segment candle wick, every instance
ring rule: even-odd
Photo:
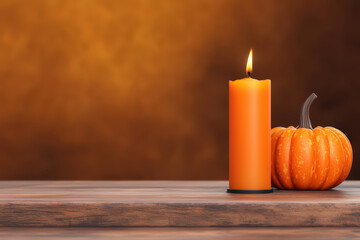
[[[248,71],[248,76],[251,77],[251,73],[249,72]]]

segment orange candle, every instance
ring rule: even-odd
[[[232,81],[229,81],[229,187],[228,192],[233,193],[263,193],[272,192],[271,185],[271,80],[258,80],[251,78],[252,66],[252,51],[251,49],[246,69],[249,77]]]

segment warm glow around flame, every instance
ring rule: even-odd
[[[251,72],[252,74],[252,49],[251,49],[249,54],[247,63],[246,68],[246,72],[249,76],[250,77]]]

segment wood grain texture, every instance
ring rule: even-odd
[[[30,228],[1,228],[0,235],[0,239],[14,239],[18,240],[23,239],[27,240],[36,239],[45,239],[49,240],[60,239],[102,239],[106,240],[119,239],[139,240],[160,239],[176,240],[183,239],[188,239],[193,240],[204,239],[208,240],[219,239],[227,240],[244,239],[260,240],[267,239],[285,240],[292,239],[323,239],[330,240],[339,239],[343,240],[356,239],[360,239],[360,230],[357,228],[328,228],[324,227],[316,228],[287,228],[271,227],[266,228],[263,227],[259,228],[119,228]]]
[[[0,226],[7,227],[12,226],[23,227],[27,226],[48,227],[143,227],[147,226],[156,227],[208,227],[237,226],[331,226],[360,226],[360,181],[348,181],[331,191],[289,191],[275,190],[273,194],[246,195],[226,194],[227,181],[0,181]]]

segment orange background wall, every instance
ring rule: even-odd
[[[254,78],[272,78],[272,126],[297,126],[301,104],[311,92],[316,92],[319,97],[313,105],[311,112],[313,125],[331,125],[344,131],[354,145],[354,163],[350,178],[360,180],[360,165],[357,160],[360,143],[359,127],[360,119],[359,69],[360,47],[360,1],[352,0],[339,1],[331,0],[307,1],[265,0],[261,1],[215,0],[111,0],[52,0],[48,1],[2,0],[0,4],[0,179],[227,179],[228,156],[228,80],[245,76],[246,59],[250,48],[254,49]]]

